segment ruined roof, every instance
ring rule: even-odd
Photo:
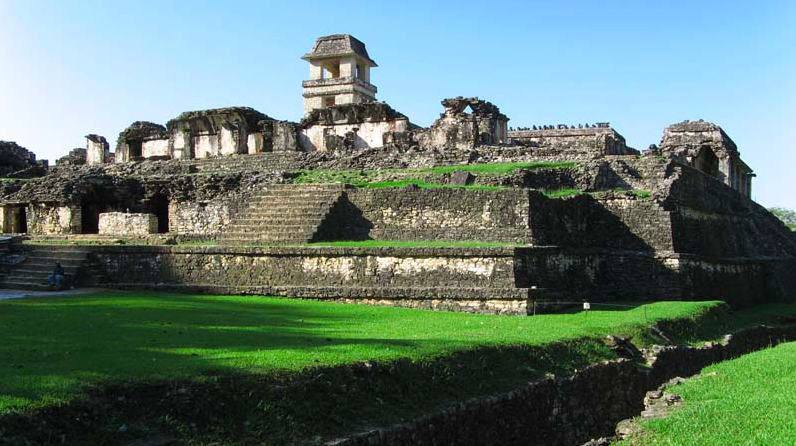
[[[398,120],[409,120],[405,115],[395,110],[384,102],[368,102],[366,103],[360,103],[340,104],[320,109],[313,110],[301,121],[300,125],[304,128],[315,125],[354,124],[366,122],[384,122]]]
[[[668,126],[664,131],[664,136],[660,146],[679,145],[688,142],[695,144],[699,144],[710,140],[723,145],[725,149],[732,151],[737,152],[737,146],[721,127],[713,123],[701,119],[696,121],[685,120],[685,121]],[[673,134],[685,135],[694,134],[708,134],[699,137],[683,136],[673,137]],[[683,138],[689,139],[687,142]]]
[[[377,64],[369,56],[366,49],[365,44],[349,34],[336,34],[334,35],[324,36],[317,39],[312,51],[306,54],[301,59],[310,61],[309,60],[322,58],[344,56],[349,55],[357,55],[367,60],[375,67]]]
[[[250,107],[236,107],[221,108],[184,112],[177,117],[167,122],[166,127],[170,131],[176,127],[192,127],[198,130],[207,131],[214,133],[225,123],[245,122],[248,128],[257,128],[258,123],[263,120],[271,120],[272,118]]]
[[[147,121],[136,121],[129,126],[119,134],[117,141],[117,145],[127,141],[151,138],[159,139],[160,138],[167,138],[168,136],[165,126]]]

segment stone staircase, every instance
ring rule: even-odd
[[[81,286],[98,283],[101,275],[101,268],[88,258],[92,248],[88,246],[62,245],[45,245],[21,244],[14,247],[12,254],[19,256],[21,262],[10,265],[8,274],[2,279],[1,287],[8,289],[47,290],[48,286],[47,278],[52,272],[56,262],[60,263],[72,284]]]
[[[310,184],[306,185],[269,185],[250,199],[247,207],[237,214],[232,222],[221,235],[219,242],[227,244],[246,244],[250,243],[273,244],[302,244],[312,241],[320,226],[333,206],[340,198],[345,188],[343,184]]]

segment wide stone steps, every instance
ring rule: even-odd
[[[311,241],[328,213],[343,193],[344,186],[339,184],[321,185],[270,185],[251,198],[244,209],[234,218],[220,238],[221,243],[240,244],[250,243],[287,244],[302,244]]]
[[[13,253],[24,257],[20,263],[12,265],[9,272],[2,280],[2,288],[41,290],[48,288],[47,278],[52,272],[56,262],[61,264],[65,274],[73,280],[81,280],[88,274],[94,273],[87,260],[88,250],[75,247],[59,245],[20,245]]]

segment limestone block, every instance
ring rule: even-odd
[[[156,233],[158,232],[158,219],[154,214],[134,213],[111,212],[99,214],[99,233],[105,235],[128,236],[139,236]]]

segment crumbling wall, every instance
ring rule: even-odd
[[[50,203],[31,203],[26,208],[27,230],[28,234],[45,235],[68,234],[75,234],[81,232],[81,210],[79,206],[67,206]]]
[[[105,235],[128,236],[141,236],[158,233],[158,219],[154,214],[136,213],[109,212],[99,214],[99,234]]]
[[[580,155],[589,155],[595,157],[602,157],[608,155],[639,155],[638,151],[627,146],[624,137],[610,127],[609,123],[600,123],[594,126],[578,127],[561,124],[557,126],[535,126],[531,129],[513,130],[508,133],[509,139],[513,143],[538,150],[556,151],[560,157],[571,158]]]
[[[14,172],[34,167],[38,165],[35,154],[20,146],[14,142],[4,141],[0,141],[0,176],[5,176]]]
[[[418,134],[416,138],[422,148],[444,147],[462,149],[469,149],[483,145],[499,145],[508,143],[508,119],[494,104],[474,97],[469,98],[458,97],[445,99],[441,102],[445,109],[440,118],[427,130]],[[466,109],[470,109],[472,113],[467,113]]]
[[[240,206],[231,200],[217,199],[216,200],[193,202],[187,201],[170,203],[168,208],[170,232],[176,234],[185,234],[202,235],[213,238],[220,234],[225,227],[230,224]]]
[[[332,211],[320,230],[320,239],[367,239],[386,240],[495,241],[526,243],[530,238],[528,222],[528,192],[521,190],[505,190],[497,191],[458,189],[454,188],[424,189],[410,186],[401,188],[366,188],[349,190]]]
[[[249,135],[261,132],[261,121],[273,120],[261,112],[248,107],[229,107],[225,108],[186,112],[171,120],[166,125],[169,135],[171,155],[175,158],[206,158],[236,154],[257,153],[257,137],[249,139]],[[249,147],[250,141],[254,147]]]
[[[109,150],[109,145],[105,137],[94,134],[85,135],[87,142],[86,155],[87,153],[87,164],[92,165],[103,164],[111,161],[111,156]]]
[[[85,165],[87,160],[87,152],[85,148],[73,148],[67,155],[56,160],[56,165],[60,166],[67,165]]]
[[[717,125],[703,120],[695,121],[685,121],[666,127],[658,152],[665,156],[697,169],[737,190],[747,197],[751,197],[752,177],[755,176],[751,168],[742,161],[736,145],[728,135]]]
[[[531,196],[530,218],[534,244],[576,247],[587,247],[647,251],[673,251],[673,243],[670,214],[657,200],[641,199],[628,192],[607,193],[598,198],[588,194],[582,194],[565,198],[550,199],[539,193],[534,192]]]
[[[377,147],[381,147],[385,144],[384,135],[389,132],[407,132],[411,126],[407,117],[397,112],[385,103],[373,102],[372,103],[350,104],[337,105],[311,111],[301,122],[302,132],[300,136],[300,145],[304,151],[333,151],[342,152]]]

